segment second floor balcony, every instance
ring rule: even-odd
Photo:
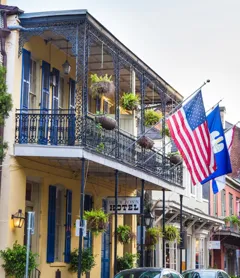
[[[170,161],[168,157],[155,148],[149,149],[142,148],[138,143],[138,139],[125,131],[118,128],[111,130],[104,129],[98,126],[92,114],[85,118],[79,117],[70,110],[53,110],[45,111],[34,109],[22,110],[17,110],[16,115],[15,142],[17,144],[48,145],[55,146],[81,146],[92,152],[118,161],[126,165],[140,169],[143,171],[180,186],[182,186],[182,165],[176,165]]]

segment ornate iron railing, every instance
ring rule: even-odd
[[[117,128],[113,130],[107,130],[98,125],[92,117],[88,117],[81,121],[81,129],[76,132],[76,115],[69,110],[51,110],[46,111],[42,110],[17,110],[16,116],[15,143],[20,144],[62,145],[75,146],[83,146],[92,151],[117,160],[122,163],[137,168],[178,185],[182,187],[182,165],[175,165],[171,163],[168,157],[164,156],[155,149],[147,150],[140,147],[137,143],[133,144],[138,139],[133,136]]]

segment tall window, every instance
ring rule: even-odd
[[[234,214],[233,207],[233,196],[230,192],[229,195],[229,215],[233,215]]]
[[[195,196],[196,194],[196,186],[194,185],[193,184],[191,180],[191,194]]]
[[[30,61],[30,82],[29,103],[29,108],[32,109],[36,109],[36,80],[37,76],[36,72],[37,64],[32,58]]]
[[[170,268],[176,270],[177,268],[177,243],[175,242],[166,242],[165,245],[166,255],[166,259],[165,264],[167,268]]]
[[[62,77],[60,77],[60,83],[59,98],[59,108],[62,109],[64,108],[64,78]]]
[[[213,197],[213,216],[217,216],[218,214],[217,205],[218,207],[218,199],[217,194],[214,194]]]
[[[66,190],[61,186],[56,186],[50,185],[49,188],[48,216],[47,247],[47,263],[57,262],[61,262],[65,261],[66,263],[70,263],[71,242],[72,208],[72,190]]]
[[[236,198],[236,210],[237,216],[240,216],[240,198]]]
[[[195,268],[197,269],[201,269],[204,268],[204,238],[198,238],[200,239],[196,239],[196,244],[195,249],[196,247],[196,259],[195,257],[196,264]]]
[[[221,191],[221,212],[222,216],[226,216],[226,193],[224,189]]]

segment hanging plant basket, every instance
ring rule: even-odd
[[[152,109],[147,109],[146,111],[145,109],[144,116],[144,125],[148,127],[150,127],[157,124],[160,120],[162,117],[162,113],[160,111],[156,111]]]
[[[124,93],[120,100],[120,104],[125,110],[130,111],[136,110],[138,109],[139,101],[139,96],[133,93]]]
[[[127,225],[120,225],[117,229],[116,234],[117,232],[117,237],[119,242],[123,244],[127,244],[131,242],[136,236],[131,230],[131,227]]]
[[[176,153],[172,154],[174,153],[170,154],[170,162],[174,164],[180,164],[178,163],[182,162],[182,158],[180,154],[178,153]]]
[[[156,245],[159,241],[159,237],[160,239],[162,236],[162,232],[160,228],[154,227],[152,228],[147,229],[145,236],[145,248],[149,250],[154,250]]]
[[[107,228],[109,221],[109,216],[101,209],[97,210],[85,211],[84,215],[84,219],[87,220],[87,229],[93,233],[93,234],[97,235],[100,233],[105,232],[105,231]]]
[[[154,145],[154,141],[148,137],[147,136],[143,136],[137,141],[140,146],[146,149],[152,149],[152,148]]]
[[[97,74],[92,74],[91,77],[91,83],[90,90],[93,97],[101,97],[104,95],[109,97],[113,97],[114,96],[115,88],[114,84],[112,80],[112,76],[108,76],[107,74],[103,76],[97,76]]]
[[[165,227],[164,238],[168,241],[174,241],[176,240],[179,244],[180,242],[180,234],[178,228],[174,227],[176,226],[170,225],[166,225]]]
[[[106,129],[107,130],[112,130],[117,127],[115,126],[117,125],[116,120],[105,115],[99,115],[101,116],[96,116],[95,119],[96,123],[101,124],[102,128]]]

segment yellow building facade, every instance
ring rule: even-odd
[[[145,133],[143,109],[154,101],[163,105],[163,89],[169,98],[181,101],[182,97],[177,92],[123,45],[85,10],[78,11],[9,15],[7,24],[10,32],[6,39],[7,67],[6,81],[13,100],[13,109],[5,124],[4,139],[9,145],[7,155],[2,165],[2,175],[0,205],[0,250],[12,246],[15,241],[21,244],[26,244],[26,227],[14,228],[11,216],[20,209],[26,216],[28,211],[35,211],[35,232],[31,240],[31,250],[39,254],[37,275],[41,272],[41,277],[54,278],[57,271],[61,271],[61,277],[77,277],[68,271],[69,264],[66,258],[66,244],[70,244],[71,251],[79,247],[79,238],[76,234],[75,222],[81,216],[81,209],[106,209],[105,205],[109,197],[117,197],[135,197],[145,190],[173,190],[180,194],[184,194],[182,183],[182,167],[174,168],[161,151],[140,147],[135,137]],[[132,243],[124,245],[115,242],[115,224],[120,225],[126,224],[131,226],[133,233],[137,234],[137,228],[140,224],[136,214],[119,214],[116,223],[114,215],[110,215],[110,222],[106,232],[97,236],[88,234],[83,239],[83,248],[90,247],[95,256],[96,264],[89,277],[114,278],[114,251],[117,247],[117,255],[122,256],[126,251],[134,254],[141,249],[136,237]],[[115,95],[92,98],[90,87],[90,76],[95,73],[102,75],[107,74],[112,75],[115,86]],[[119,104],[119,100],[123,93],[130,90],[140,96],[140,109],[136,112],[124,110]],[[98,110],[112,116],[118,123],[113,131],[97,129],[94,118]],[[71,210],[67,209],[68,196],[71,196]],[[70,64],[70,72],[63,66],[66,61]],[[81,193],[85,195],[85,203],[81,205]],[[5,277],[4,270],[0,267],[0,277]],[[54,225],[54,235],[51,235],[50,225]],[[54,218],[51,218],[52,209],[54,209]],[[69,213],[71,215],[69,224],[67,221]],[[70,237],[70,241],[66,241],[66,236]],[[84,192],[80,190],[84,184]],[[157,83],[152,87],[152,81]],[[143,202],[141,206],[143,216]]]

